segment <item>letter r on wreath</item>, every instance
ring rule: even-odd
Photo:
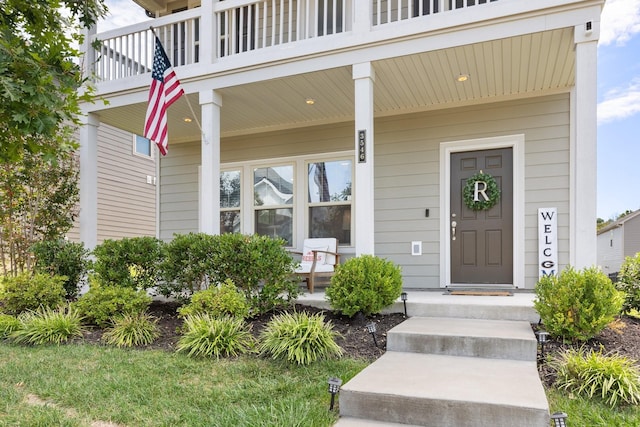
[[[489,201],[489,198],[486,193],[487,187],[487,183],[484,181],[475,181],[474,186],[474,202],[479,202],[480,200],[479,195],[480,197],[480,193],[484,199],[484,201]],[[481,186],[482,184],[482,188],[480,188]]]

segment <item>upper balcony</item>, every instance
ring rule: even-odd
[[[266,128],[279,120],[258,124],[266,114],[263,107],[245,123],[229,124],[239,116],[249,117],[247,99],[254,94],[269,96],[273,101],[306,92],[313,86],[332,93],[332,110],[318,113],[317,122],[346,119],[353,110],[350,65],[371,61],[376,71],[376,114],[432,108],[464,102],[475,102],[549,91],[568,90],[574,79],[574,28],[599,18],[603,0],[204,0],[200,6],[130,26],[94,35],[90,39],[98,49],[87,52],[86,63],[97,84],[98,93],[111,101],[109,106],[95,104],[91,110],[103,110],[102,119],[136,131],[138,125],[127,126],[121,123],[133,115],[144,114],[144,108],[115,111],[122,106],[145,103],[153,57],[154,32],[160,39],[187,93],[194,95],[202,89],[219,89],[225,98],[224,132],[241,132],[249,127]],[[476,78],[465,88],[456,85],[453,77],[466,72]],[[291,110],[281,124],[296,120],[297,111]]]

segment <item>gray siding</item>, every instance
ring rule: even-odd
[[[623,230],[624,228],[624,257],[631,256],[635,256],[636,253],[640,252],[640,216],[635,216],[624,223]]]
[[[515,242],[525,246],[525,286],[532,289],[537,279],[537,208],[554,207],[558,208],[559,260],[561,267],[568,265],[569,259],[569,94],[551,96],[375,119],[375,250],[377,255],[391,259],[402,266],[405,288],[439,288],[440,213],[439,158],[440,143],[478,138],[518,134],[525,134],[525,243]],[[354,145],[353,126],[352,122],[325,126],[222,139],[222,163],[236,162],[338,151],[352,150]],[[162,159],[161,208],[161,239],[170,239],[173,233],[197,231],[199,142],[172,145],[170,156]],[[410,241],[423,241],[423,256],[410,256]],[[425,208],[430,210],[430,217],[425,219]]]
[[[156,187],[152,184],[147,184],[147,176],[155,177],[155,164],[153,159],[133,154],[132,134],[107,125],[101,124],[98,130],[98,244],[107,239],[118,239],[124,237],[147,236],[156,236]],[[79,240],[79,228],[76,220],[76,226],[67,234],[71,240]]]
[[[537,209],[543,207],[558,207],[559,259],[561,266],[568,265],[569,258],[569,95],[557,95],[545,97],[437,111],[397,117],[384,118],[376,121],[376,205],[376,255],[392,259],[402,266],[406,288],[432,288],[440,286],[439,266],[440,234],[439,143],[444,142],[516,134],[525,134],[525,286],[532,289],[537,279]],[[410,256],[410,242],[414,240],[423,241],[423,256]],[[425,218],[425,208],[430,210],[430,218]]]

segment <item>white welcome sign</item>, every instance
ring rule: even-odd
[[[558,271],[558,256],[557,233],[557,208],[538,208],[538,229],[539,251],[539,278],[548,275],[555,275]]]

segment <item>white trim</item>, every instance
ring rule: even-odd
[[[516,288],[523,288],[525,283],[524,271],[525,261],[524,228],[525,218],[524,193],[525,189],[524,180],[525,163],[524,158],[524,134],[502,136],[450,142],[444,142],[440,144],[440,277],[440,287],[456,286],[451,281],[450,241],[449,236],[451,232],[450,227],[450,160],[451,154],[457,152],[483,150],[499,148],[512,148],[513,152],[513,281],[512,286]],[[473,284],[463,284],[468,287]],[[490,285],[494,286],[506,286],[504,285]]]

